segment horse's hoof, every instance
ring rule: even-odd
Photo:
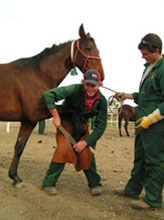
[[[15,184],[14,187],[20,189],[27,188],[27,185],[26,185],[22,182]]]

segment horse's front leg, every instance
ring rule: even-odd
[[[27,141],[32,131],[36,125],[36,123],[33,123],[29,121],[22,121],[21,124],[17,139],[14,149],[14,154],[12,162],[9,169],[9,174],[8,172],[9,177],[13,180],[13,185],[16,186],[17,184],[22,182],[22,180],[18,175],[17,170],[20,158],[22,154],[25,147]]]

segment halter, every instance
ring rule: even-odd
[[[76,47],[75,56],[74,53],[74,47],[75,41],[72,42],[71,47],[71,60],[74,65],[75,63],[79,52],[82,56],[83,54],[84,60],[82,69],[84,73],[85,72],[86,66],[89,59],[101,60],[102,59],[98,56],[91,56],[86,54],[81,50],[79,44],[80,46],[80,40],[77,40]]]

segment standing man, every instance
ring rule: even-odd
[[[162,193],[164,181],[164,111],[164,59],[161,53],[162,49],[162,42],[159,36],[155,34],[150,33],[143,37],[141,41],[138,46],[143,58],[146,59],[145,70],[140,83],[139,93],[128,94],[124,93],[122,96],[123,99],[134,99],[135,104],[138,104],[138,108],[136,126],[135,151],[134,166],[131,173],[131,177],[127,183],[124,189],[119,190],[115,190],[115,194],[122,196],[138,199],[141,192],[144,187],[145,191],[145,195],[143,199],[136,201],[132,201],[130,204],[131,207],[138,210],[145,209],[160,208],[162,203]],[[118,99],[120,95],[116,92],[115,97]]]
[[[84,79],[81,84],[76,84],[68,86],[55,88],[47,91],[43,96],[45,104],[48,109],[52,115],[53,119],[53,123],[57,128],[61,126],[61,119],[56,108],[55,102],[62,100],[64,100],[63,106],[66,110],[71,109],[75,111],[74,115],[77,115],[80,123],[74,131],[76,134],[76,139],[77,143],[73,147],[75,154],[81,154],[84,149],[88,147],[88,145],[95,149],[96,143],[104,133],[107,123],[107,101],[106,99],[99,90],[99,87],[102,86],[100,73],[95,70],[88,70],[84,75]],[[64,162],[60,163],[59,162],[55,162],[56,158],[53,158],[47,171],[42,183],[42,189],[49,195],[53,195],[57,194],[56,185],[58,179],[64,168],[65,164]],[[100,175],[97,173],[95,159],[93,155],[90,165],[89,169],[83,170],[88,182],[88,185],[91,190],[92,195],[100,195],[102,192]],[[95,115],[94,128],[91,134],[86,136],[84,140],[79,140],[85,133],[79,137],[79,131],[85,128],[81,128],[83,124],[87,122],[89,118],[91,118]]]

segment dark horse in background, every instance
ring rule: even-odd
[[[136,117],[137,107],[138,109],[137,105],[136,107],[129,106],[131,105],[124,104],[123,106],[122,104],[122,108],[121,112],[118,117],[118,121],[119,135],[122,136],[121,129],[122,119],[124,119],[125,123],[124,127],[126,132],[127,136],[130,136],[128,130],[128,125],[129,121],[135,122],[136,121]]]
[[[50,118],[51,116],[44,104],[42,100],[42,96],[45,91],[58,86],[74,66],[78,67],[83,73],[89,69],[96,69],[100,72],[102,81],[104,78],[104,73],[99,53],[94,40],[90,35],[85,33],[83,26],[82,24],[79,29],[79,34],[80,38],[74,41],[69,41],[58,45],[54,45],[50,48],[47,48],[39,54],[29,58],[24,58],[5,64],[0,64],[0,120],[3,121],[13,121],[21,123],[14,150],[14,155],[9,170],[9,176],[13,181],[13,186],[15,186],[23,181],[19,176],[17,171],[20,158],[22,154],[28,139],[39,120]]]

